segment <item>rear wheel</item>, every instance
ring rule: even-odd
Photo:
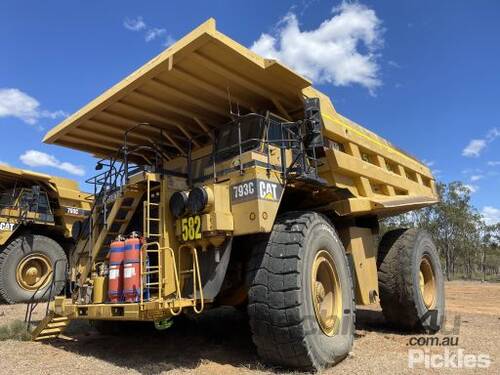
[[[56,283],[52,291],[52,295],[58,295],[61,291],[65,284],[66,256],[61,246],[56,242],[50,238],[41,235],[25,234],[19,236],[7,245],[0,253],[0,298],[9,303],[27,302],[33,295],[38,290],[36,297],[47,301],[49,292],[47,290],[50,286],[54,269],[56,273],[55,277]]]
[[[445,312],[444,279],[440,264],[439,257],[435,246],[429,234],[425,231],[414,228],[410,229],[399,229],[386,233],[380,242],[378,259],[379,267],[378,275],[379,281],[380,301],[384,315],[388,323],[399,328],[410,331],[437,332],[442,326]]]
[[[292,212],[284,215],[277,219],[270,237],[258,242],[253,249],[248,272],[249,295],[248,300],[248,311],[253,340],[262,359],[271,364],[307,370],[315,370],[336,364],[348,355],[353,343],[355,306],[353,298],[352,281],[344,249],[330,223],[322,216],[316,213],[304,212]]]

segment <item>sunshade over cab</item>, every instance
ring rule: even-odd
[[[45,137],[44,142],[54,143],[100,155],[110,155],[121,146],[124,131],[142,122],[147,122],[163,128],[171,146],[184,147],[188,139],[204,134],[210,129],[224,124],[229,121],[229,97],[235,111],[238,105],[241,112],[257,111],[263,108],[276,108],[279,115],[289,117],[296,113],[302,114],[301,91],[311,83],[274,60],[265,60],[215,30],[215,21],[211,19],[196,29],[53,129]],[[129,142],[142,144],[150,136],[156,136],[156,132],[141,131],[141,137],[135,134],[130,136]]]
[[[160,141],[169,151],[169,159],[178,155],[186,155],[190,141],[195,149],[212,144],[212,131],[231,121],[230,111],[265,113],[270,111],[287,120],[294,121],[303,118],[304,108],[303,97],[316,97],[320,99],[323,124],[323,134],[329,142],[325,149],[328,168],[322,167],[322,174],[333,186],[349,190],[354,199],[339,202],[335,210],[341,214],[375,210],[392,213],[399,208],[403,211],[437,202],[433,176],[428,168],[417,160],[392,145],[387,141],[337,113],[329,98],[311,86],[311,82],[274,60],[264,59],[216,30],[215,20],[210,19],[47,133],[44,141],[88,152],[101,157],[114,157],[122,145],[126,131],[144,122],[151,125],[127,135],[127,145],[134,146]]]

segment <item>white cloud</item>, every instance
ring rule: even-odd
[[[372,92],[382,84],[379,75],[378,50],[383,44],[381,21],[373,10],[361,4],[343,2],[340,6],[333,9],[333,16],[323,21],[318,28],[308,31],[301,31],[297,17],[294,13],[288,13],[277,25],[277,30],[272,35],[264,33],[252,44],[251,49],[257,53],[267,58],[277,59],[317,83],[331,83],[338,86],[347,86],[353,84],[358,84],[367,88]]]
[[[161,44],[166,47],[167,47],[174,43],[175,39],[169,34],[167,34],[167,30],[163,28],[153,27],[148,26],[141,15],[137,17],[132,19],[126,18],[123,22],[123,26],[128,30],[135,32],[144,32],[144,41],[149,42],[164,37],[164,42]]]
[[[486,137],[489,142],[491,142],[497,138],[500,137],[500,129],[495,127],[496,128],[492,128],[488,133]]]
[[[147,30],[145,36],[145,41],[148,42],[149,42],[165,34],[166,33],[166,29],[160,28],[154,28]]]
[[[469,142],[469,143],[464,149],[461,154],[466,157],[479,157],[481,152],[486,146],[486,141],[483,139],[474,139]]]
[[[52,112],[40,108],[40,103],[34,98],[20,90],[15,88],[0,88],[0,117],[13,117],[18,118],[31,125],[35,124],[42,118],[54,119],[68,116],[68,114],[60,110]]]
[[[165,47],[168,47],[176,42],[176,38],[175,40],[171,35],[167,35],[163,44],[161,44]]]
[[[471,181],[474,182],[478,181],[484,177],[483,175],[472,175],[470,178]]]
[[[478,168],[467,168],[463,170],[462,169],[461,173],[466,175],[475,174],[481,174],[483,173],[482,169]]]
[[[133,19],[126,18],[123,23],[123,26],[127,29],[133,31],[140,31],[146,28],[146,25],[144,21],[142,16],[138,16],[137,18],[133,18]]]
[[[464,184],[464,187],[468,190],[469,190],[470,193],[475,193],[479,190],[479,186],[471,184]]]
[[[401,68],[401,65],[396,62],[397,61],[389,60],[388,63],[389,66],[396,68],[399,68],[397,69]]]
[[[467,146],[466,146],[462,152],[462,155],[466,157],[479,157],[481,153],[486,147],[489,143],[493,142],[496,138],[500,137],[500,129],[495,127],[489,130],[485,138],[481,139],[475,139],[471,140]]]
[[[85,170],[81,167],[68,162],[62,162],[52,155],[42,152],[34,150],[29,150],[20,156],[20,160],[25,164],[31,167],[51,167],[56,168],[75,175],[82,176],[85,174]]]
[[[492,225],[498,223],[500,223],[500,209],[490,206],[486,206],[482,209],[481,213],[483,217],[486,224],[488,225]]]
[[[433,161],[428,161],[425,159],[422,160],[422,161],[426,166],[430,168],[431,167],[435,165],[435,162]]]
[[[490,166],[494,167],[496,166],[500,166],[500,161],[491,161],[487,162],[487,165]]]

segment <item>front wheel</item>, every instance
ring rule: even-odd
[[[344,249],[335,231],[327,219],[317,213],[307,212],[291,212],[278,218],[269,237],[255,245],[248,269],[248,282],[250,286],[248,300],[248,311],[253,340],[262,359],[272,364],[284,367],[308,370],[316,370],[336,364],[348,355],[353,345],[355,308],[352,281]]]

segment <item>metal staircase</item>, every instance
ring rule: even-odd
[[[138,186],[129,186],[124,189],[112,204],[111,208],[105,217],[103,225],[97,226],[93,235],[89,236],[90,241],[85,241],[80,254],[86,254],[86,259],[81,256],[80,260],[85,259],[84,266],[80,273],[79,281],[81,286],[85,282],[92,265],[92,261],[105,252],[113,238],[120,234],[125,232],[144,194],[144,190]],[[108,205],[108,202],[103,203]]]
[[[53,338],[56,338],[60,336],[69,323],[69,319],[67,317],[59,316],[49,310],[50,303],[54,297],[54,292],[57,283],[66,282],[67,272],[64,272],[64,280],[56,280],[57,270],[65,264],[65,259],[59,259],[54,262],[53,270],[46,275],[44,280],[37,289],[28,302],[26,307],[25,320],[26,326],[28,331],[31,335],[32,339],[36,341]],[[33,313],[45,297],[47,297],[47,301],[45,313],[45,317],[32,329],[33,325],[32,321]],[[41,286],[45,284],[45,279],[49,278],[51,279],[50,286],[44,291],[42,295],[37,298],[36,297],[40,290]]]
[[[37,341],[48,339],[57,338],[62,334],[64,330],[68,325],[70,321],[67,317],[59,316],[52,312],[49,313],[36,327],[33,331],[31,331],[32,340]]]
[[[76,286],[76,291],[85,286],[93,265],[99,258],[105,256],[112,240],[118,235],[126,232],[132,220],[136,220],[135,212],[146,193],[143,216],[145,239],[161,238],[160,218],[161,212],[159,200],[161,186],[159,176],[153,171],[160,170],[165,156],[159,145],[137,146],[133,149],[127,145],[127,137],[130,132],[140,130],[138,129],[149,124],[140,124],[124,133],[124,144],[117,152],[115,158],[98,161],[96,169],[106,168],[106,170],[86,182],[94,185],[93,204],[87,221],[83,224],[70,257],[71,270],[77,268],[77,273],[72,275],[71,280],[77,284],[69,284],[71,293],[75,296],[72,286]],[[37,289],[27,305],[25,320],[34,340],[39,340],[59,337],[69,323],[68,318],[49,311],[49,304],[55,297],[52,292],[57,281],[54,277],[56,264],[53,273],[46,275],[52,277],[51,285],[40,297]],[[155,264],[144,263],[144,280],[147,288],[156,288],[157,298],[162,299],[163,278],[161,274],[162,248],[158,248],[146,250],[144,254],[156,254]],[[32,314],[43,298],[49,293],[45,316],[32,331]],[[143,159],[147,161],[146,166],[140,167],[129,163],[130,157],[137,157],[137,151],[149,152],[153,157]],[[177,274],[175,269],[176,290],[180,299],[180,289]],[[64,283],[69,280],[66,269]],[[142,267],[146,257],[140,260]],[[141,292],[141,303],[145,301]],[[172,258],[174,255],[170,248]],[[161,136],[163,130],[159,130]]]

